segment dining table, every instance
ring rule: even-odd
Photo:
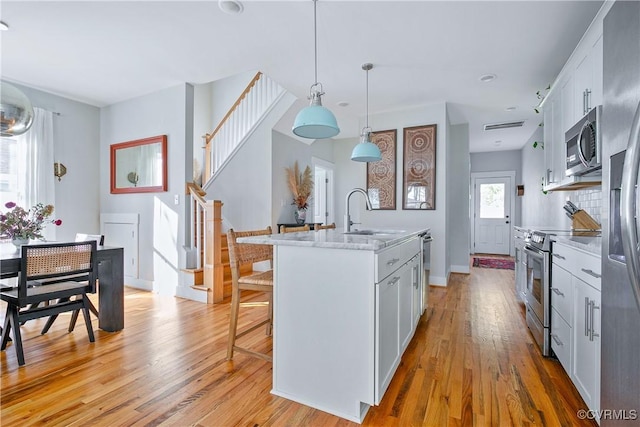
[[[124,329],[124,252],[123,247],[97,246],[98,276],[98,310],[99,328],[108,332],[116,332]],[[0,278],[4,279],[18,276],[21,268],[21,251],[10,242],[0,242]]]

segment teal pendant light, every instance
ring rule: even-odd
[[[311,86],[309,95],[310,105],[301,110],[296,116],[292,130],[295,135],[305,138],[314,139],[319,139],[330,138],[337,135],[340,131],[335,117],[331,111],[321,105],[321,96],[324,95],[322,84],[318,82],[317,73],[317,19],[316,4],[317,0],[313,0],[314,4],[314,40],[315,62],[315,83]]]
[[[361,140],[354,148],[351,156],[351,160],[361,162],[373,162],[380,161],[382,158],[380,150],[378,146],[370,141],[371,129],[368,122],[368,73],[373,67],[372,63],[366,63],[362,65],[362,69],[366,71],[366,127],[362,129]]]

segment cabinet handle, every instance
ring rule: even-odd
[[[589,340],[594,342],[594,337],[599,337],[600,335],[595,333],[594,330],[594,310],[596,309],[600,309],[600,307],[595,305],[595,301],[590,301],[590,326],[591,324],[590,331]]]
[[[394,265],[396,263],[400,260],[399,258],[395,258],[387,262],[387,265],[390,266]]]
[[[390,286],[395,285],[400,279],[400,277],[396,276],[389,281],[388,281],[387,285]]]
[[[590,309],[590,302],[588,297],[585,297],[585,309],[584,313],[585,319],[585,336],[587,336],[588,337],[590,333],[590,329],[589,325],[590,317],[589,313]]]
[[[581,270],[585,273],[590,275],[591,276],[595,278],[601,278],[601,275],[592,271],[591,269],[586,269],[582,268]]]
[[[565,296],[564,293],[563,293],[557,288],[551,288],[552,291],[558,295],[563,297]]]
[[[552,256],[560,259],[565,260],[567,259],[563,256],[559,254],[555,253],[551,254],[554,255]]]
[[[551,338],[560,346],[564,346],[563,342],[556,336],[558,335],[552,334],[551,333]]]
[[[418,268],[419,267],[416,266],[412,267],[412,276],[413,284],[416,289],[418,289]]]
[[[584,90],[583,93],[583,108],[582,115],[585,115],[586,105],[586,90]]]
[[[585,108],[585,113],[583,114],[587,114],[588,113],[590,109],[590,105],[591,91],[590,89],[586,89],[585,92],[586,97]]]

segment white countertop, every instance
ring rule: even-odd
[[[238,238],[238,242],[243,243],[248,243],[278,245],[310,247],[341,249],[366,250],[378,250],[395,245],[426,232],[430,232],[430,228],[399,229],[383,228],[361,228],[361,230],[374,230],[377,234],[369,235],[345,234],[342,228],[315,231],[301,232],[255,236]]]
[[[601,256],[602,244],[602,236],[553,236],[551,240],[560,243],[580,249],[598,256]]]

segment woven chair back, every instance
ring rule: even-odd
[[[235,231],[231,228],[227,234],[231,267],[237,267],[242,264],[254,263],[273,259],[273,245],[259,244],[238,243],[236,238],[272,234],[272,230],[270,226],[265,229],[248,231]]]

